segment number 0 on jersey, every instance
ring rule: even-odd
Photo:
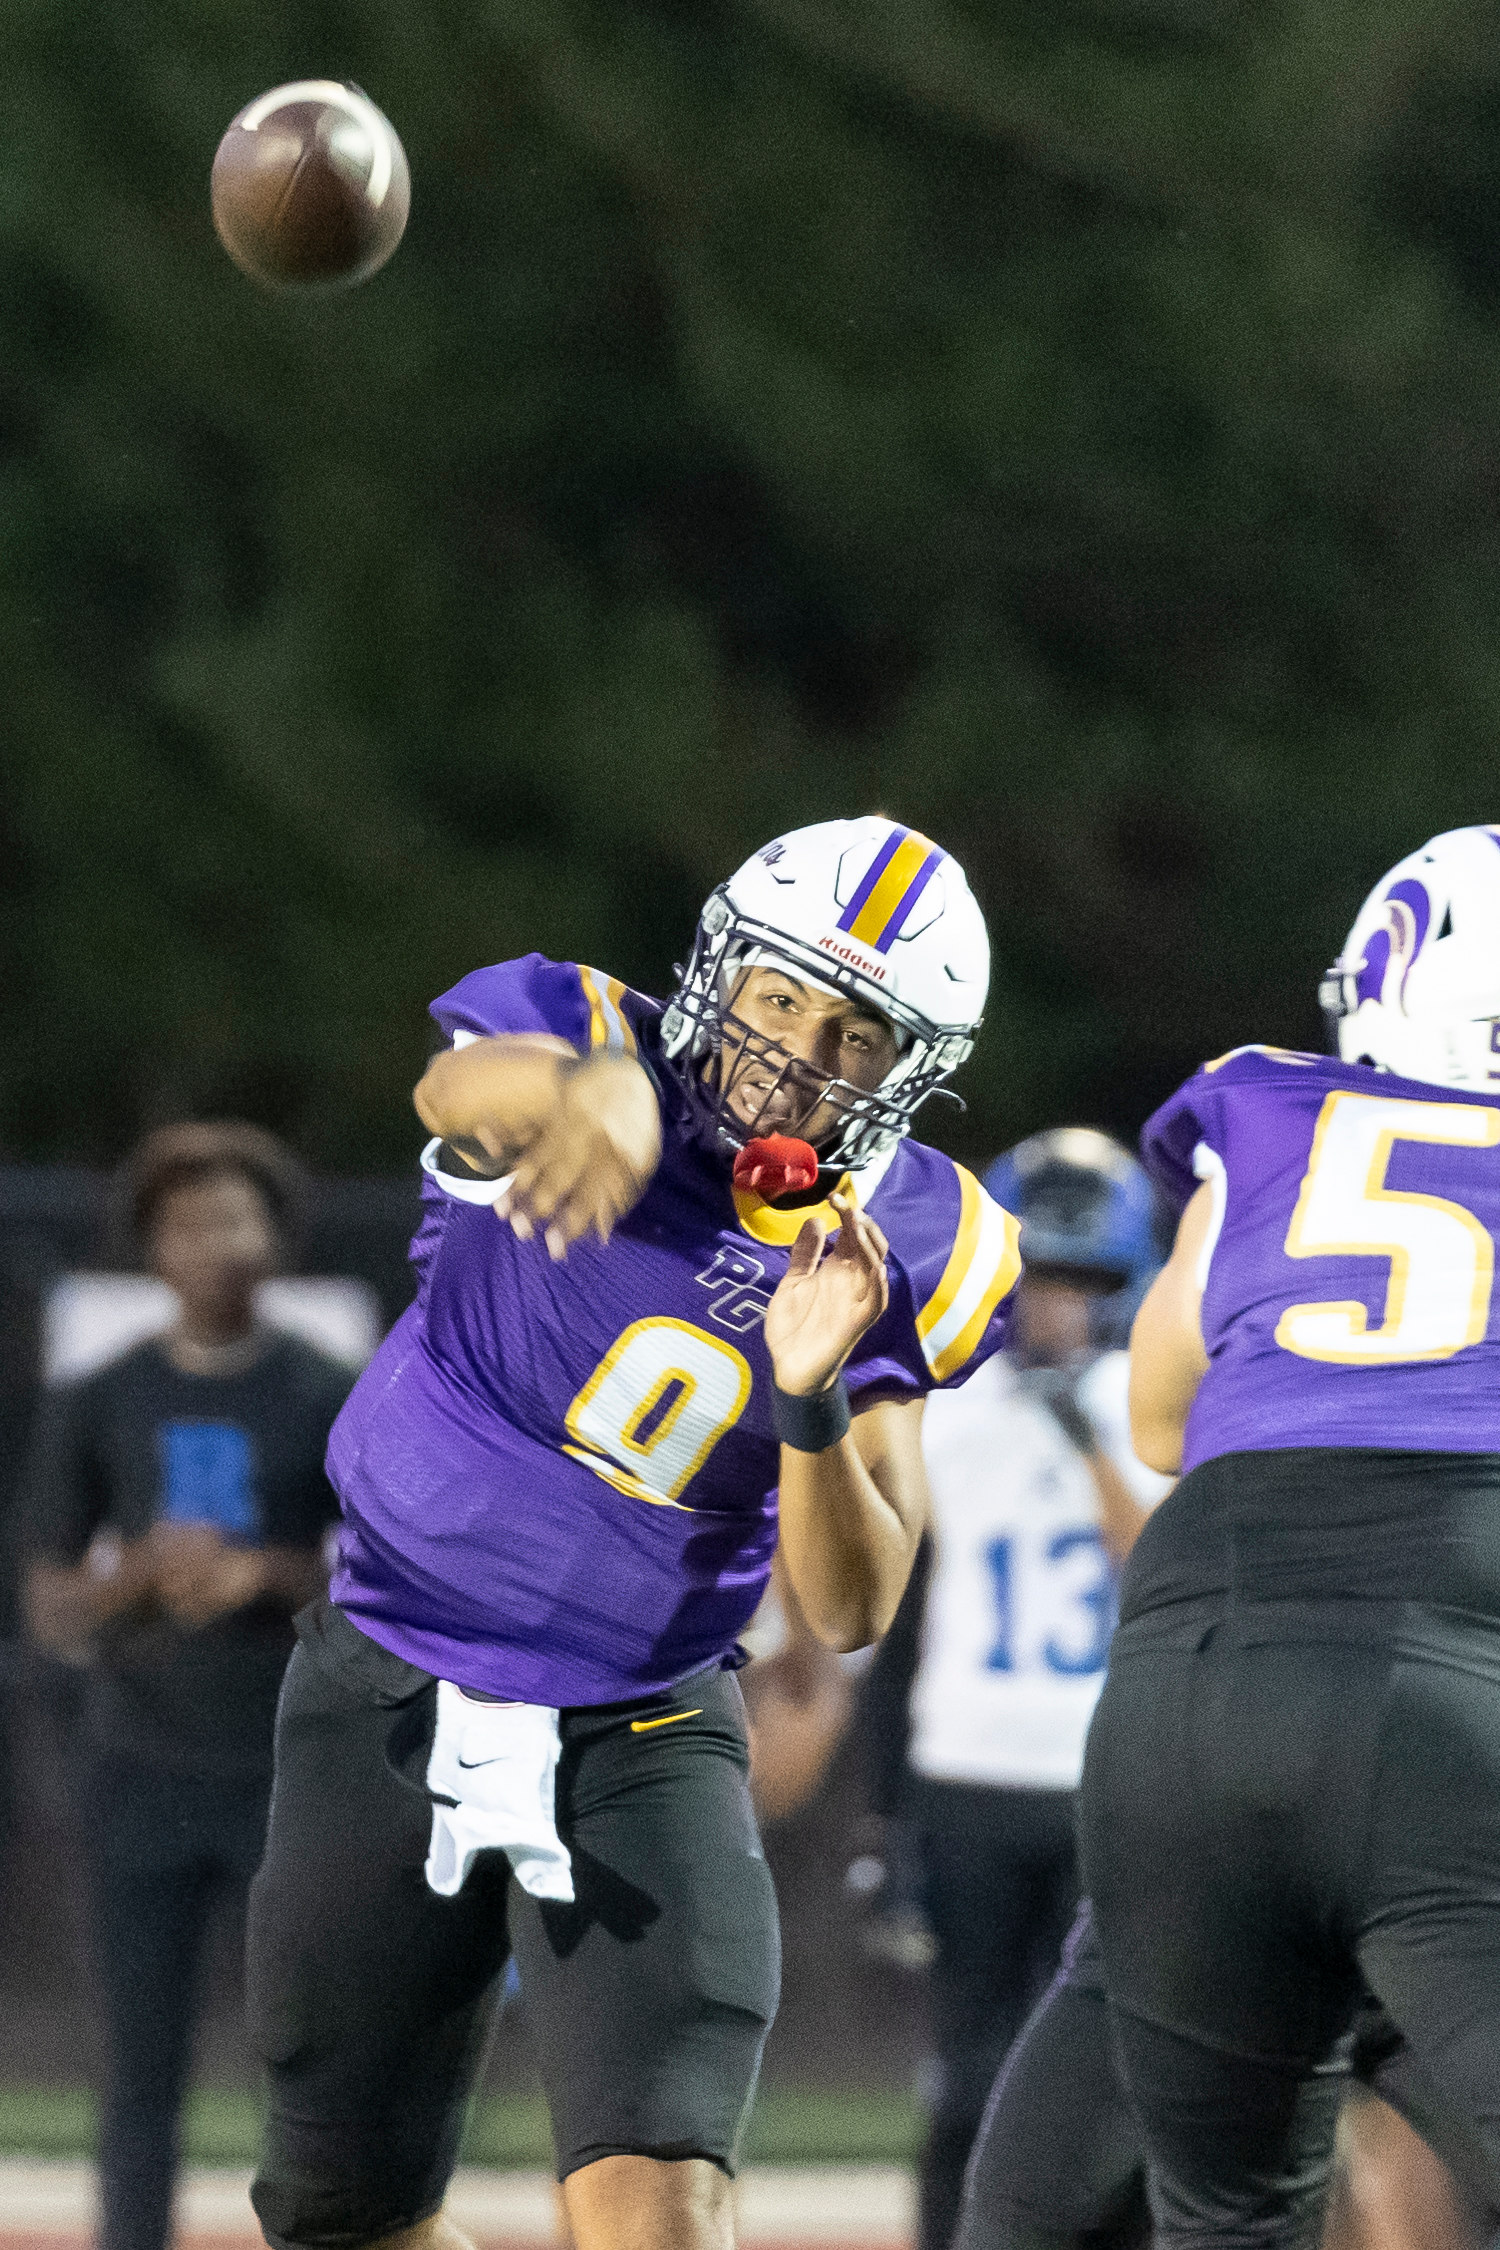
[[[744,1356],[727,1343],[686,1322],[668,1316],[639,1320],[625,1329],[569,1405],[564,1422],[574,1442],[563,1449],[627,1495],[657,1505],[684,1506],[679,1497],[719,1441],[738,1420],[751,1394],[752,1372]]]

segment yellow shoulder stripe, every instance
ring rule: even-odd
[[[953,1247],[937,1289],[919,1313],[916,1324],[918,1334],[924,1341],[949,1311],[971,1262],[979,1237],[982,1204],[979,1183],[963,1166],[954,1165],[960,1188],[960,1216]]]
[[[627,989],[621,980],[607,976],[585,965],[578,964],[578,973],[589,1008],[591,1050],[635,1056],[637,1051],[635,1036],[623,1013],[623,1001]]]
[[[926,1360],[935,1380],[943,1383],[962,1368],[978,1346],[996,1308],[1014,1285],[1021,1271],[1018,1222],[991,1199],[963,1166],[955,1166],[960,1188],[960,1215],[952,1250],[936,1290],[917,1315],[916,1328]]]
[[[1020,1277],[1019,1224],[1012,1215],[995,1206],[1002,1223],[1003,1245],[1002,1252],[970,1317],[959,1332],[932,1363],[934,1375],[939,1382],[946,1381],[963,1367],[977,1348],[996,1310]]]

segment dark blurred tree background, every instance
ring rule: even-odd
[[[1316,977],[1382,866],[1438,827],[1500,815],[1500,32],[1492,10],[1422,0],[487,0],[258,0],[11,0],[0,103],[1,1154],[103,1158],[160,1115],[238,1108],[282,1128],[329,1167],[364,1171],[409,1160],[425,1001],[470,966],[535,944],[661,990],[707,888],[769,832],[844,810],[882,808],[933,832],[967,862],[996,936],[994,1002],[952,1144],[980,1153],[1064,1115],[1129,1129],[1200,1057],[1245,1039],[1314,1042]],[[392,268],[351,298],[266,299],[223,259],[208,227],[207,166],[228,117],[259,90],[302,74],[356,78],[398,123],[414,169],[412,226]]]

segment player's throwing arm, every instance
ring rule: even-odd
[[[641,1064],[625,1056],[581,1056],[559,1038],[502,1036],[477,1040],[437,1055],[415,1092],[415,1104],[424,1124],[476,1174],[506,1180],[493,1207],[525,1241],[540,1232],[554,1260],[588,1232],[607,1242],[615,1224],[635,1205],[654,1172],[661,1154],[661,1124],[656,1094]]]

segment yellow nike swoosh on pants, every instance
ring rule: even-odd
[[[666,1726],[691,1717],[702,1715],[701,1708],[693,1710],[684,1711],[645,1721],[631,1721],[630,1726],[632,1732],[642,1732]]]

